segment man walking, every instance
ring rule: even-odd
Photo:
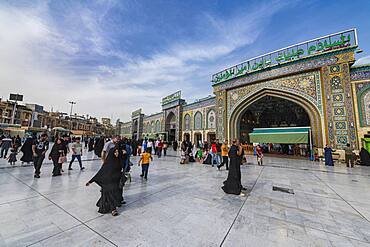
[[[1,154],[0,158],[4,158],[5,159],[7,158],[8,150],[11,148],[12,144],[12,140],[9,135],[8,137],[3,138],[1,144]]]
[[[218,166],[219,171],[220,169],[223,165],[226,165],[226,170],[229,170],[229,160],[228,153],[229,151],[228,142],[225,140],[221,147],[222,163],[219,165]]]
[[[80,170],[82,170],[86,168],[82,166],[81,155],[82,157],[82,146],[80,137],[77,137],[71,147],[72,151],[72,158],[70,162],[68,170],[73,170],[72,168],[72,164],[76,158],[78,161],[80,166]]]
[[[158,158],[160,158],[162,154],[163,143],[160,139],[158,142],[157,148],[157,152]]]
[[[347,167],[349,167],[353,168],[354,166],[354,156],[353,149],[351,148],[349,143],[348,142],[345,148],[344,147],[345,153],[345,162]]]
[[[35,178],[40,178],[40,171],[42,164],[43,161],[45,157],[45,155],[49,147],[49,143],[47,139],[47,136],[44,132],[42,135],[41,133],[40,139],[35,141],[32,146],[32,149],[34,161],[35,174],[34,175]]]
[[[120,141],[120,135],[119,137],[118,135],[114,137],[109,141],[105,143],[103,148],[101,157],[103,162],[105,161],[106,157],[110,150],[111,149],[115,147]]]
[[[222,163],[221,156],[221,150],[222,142],[221,144],[217,138],[216,143],[216,148],[217,152],[216,157],[216,161],[218,166]]]

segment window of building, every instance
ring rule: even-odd
[[[214,110],[210,110],[208,113],[207,120],[207,128],[212,129],[212,128],[216,128],[216,117],[215,112]]]
[[[194,116],[194,129],[198,130],[201,129],[202,129],[202,114],[199,112],[197,112]]]

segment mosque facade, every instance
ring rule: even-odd
[[[370,132],[370,65],[355,66],[355,54],[361,51],[358,46],[356,28],[317,38],[274,51],[251,59],[218,72],[212,76],[212,86],[214,95],[201,99],[189,104],[181,97],[181,91],[175,93],[163,98],[161,102],[162,112],[146,116],[141,109],[133,112],[131,121],[121,124],[121,135],[131,138],[139,139],[146,138],[160,138],[170,141],[189,140],[193,142],[216,139],[222,140],[238,138],[250,143],[250,134],[257,128],[289,128],[308,127],[310,131],[310,140],[313,146],[322,149],[327,143],[336,149],[343,149],[348,142],[354,149],[362,148],[364,139]]]

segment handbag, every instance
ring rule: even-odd
[[[65,163],[66,161],[67,163],[67,158],[64,154],[64,152],[63,152],[58,159],[58,163],[61,164]]]
[[[66,162],[67,162],[67,157],[65,156],[60,156],[58,160],[58,163],[62,164]]]

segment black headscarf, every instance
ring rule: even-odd
[[[98,185],[102,187],[106,187],[109,186],[109,187],[118,185],[121,175],[121,167],[122,169],[121,157],[120,155],[117,157],[114,155],[115,151],[119,151],[118,147],[115,147],[110,150],[105,161],[104,162],[102,166],[95,176],[89,181],[90,183],[94,182],[98,184]]]

